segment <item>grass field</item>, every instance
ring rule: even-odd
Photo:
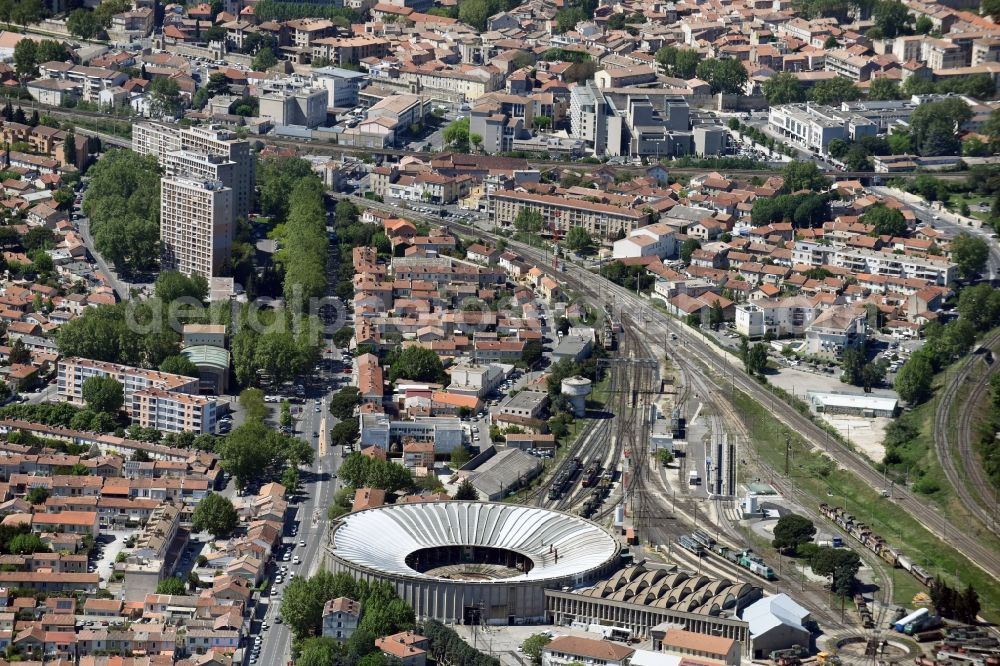
[[[990,218],[990,207],[993,201],[990,197],[971,195],[967,198],[960,193],[951,194],[945,206],[956,213],[960,211],[963,202],[969,206],[971,216],[983,220]],[[985,204],[985,208],[981,208],[979,204]]]

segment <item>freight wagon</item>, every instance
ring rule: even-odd
[[[891,566],[903,568],[924,586],[929,586],[933,577],[922,568],[914,564],[911,559],[896,548],[887,543],[883,538],[866,525],[858,521],[843,508],[822,503],[819,509],[824,516],[836,524],[867,549],[874,553]]]

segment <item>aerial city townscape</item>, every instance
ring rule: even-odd
[[[1000,654],[1000,0],[53,0],[0,1],[0,666],[802,666],[999,666]]]

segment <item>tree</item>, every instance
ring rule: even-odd
[[[904,97],[897,82],[885,77],[879,77],[871,80],[868,93],[868,98],[872,100],[879,101],[898,100]]]
[[[76,165],[77,161],[76,139],[73,130],[70,128],[63,145],[63,160],[66,165]]]
[[[88,407],[93,411],[111,414],[118,414],[124,403],[124,390],[122,384],[111,377],[93,376],[86,379],[82,385],[82,396]]]
[[[924,401],[929,397],[934,370],[926,354],[914,353],[898,372],[894,381],[894,388],[902,399],[913,405]]]
[[[842,159],[847,153],[849,149],[849,144],[843,140],[839,139],[832,139],[827,146],[827,150],[831,157],[835,159]]]
[[[194,301],[194,304],[199,304],[207,300],[209,288],[208,281],[204,276],[197,274],[188,277],[176,270],[165,270],[158,275],[154,284],[154,292],[156,297],[168,304],[183,299]]]
[[[101,28],[93,12],[82,8],[74,9],[68,16],[66,23],[67,28],[71,34],[82,39],[92,39],[100,32]]]
[[[244,413],[244,418],[246,422],[251,422],[262,423],[267,415],[267,408],[264,399],[263,391],[259,389],[246,389],[239,395],[239,404]]]
[[[957,266],[959,274],[966,279],[970,279],[984,271],[989,255],[989,246],[985,240],[966,232],[962,232],[951,240],[951,257]]]
[[[973,117],[969,104],[959,98],[948,98],[943,100],[918,106],[911,115],[910,124],[910,132],[915,148],[924,156],[952,155],[960,153],[961,144],[958,136],[960,128]]]
[[[933,22],[929,17],[924,15],[919,17],[916,21],[914,29],[916,33],[926,35],[933,30]]]
[[[657,458],[661,465],[665,467],[671,464],[674,460],[674,456],[671,450],[667,448],[661,448],[657,450]]]
[[[84,199],[83,210],[90,219],[90,228],[97,250],[126,275],[155,267],[159,261],[160,170],[155,155],[141,156],[127,149],[114,149],[109,151],[87,172],[91,180]]]
[[[724,323],[724,311],[718,299],[714,299],[711,305],[709,313],[709,324],[713,330],[717,330]]]
[[[315,454],[311,446],[305,441],[282,434],[256,421],[249,421],[232,430],[226,437],[219,439],[214,448],[216,454],[220,457],[222,467],[233,476],[238,488],[245,489],[250,481],[283,470],[288,464],[295,465],[311,464]]]
[[[302,643],[296,663],[300,666],[330,666],[339,663],[339,644],[333,638],[324,636],[313,636],[305,639]]]
[[[577,252],[581,252],[590,248],[594,241],[584,227],[574,227],[570,229],[565,238],[565,245],[571,250]]]
[[[832,590],[841,596],[849,594],[854,586],[856,574],[860,568],[861,562],[860,558],[855,551],[848,549],[840,549],[820,547],[811,558],[810,565],[814,573],[821,576],[826,576],[832,579]]]
[[[772,546],[780,551],[794,551],[798,546],[810,542],[816,534],[816,529],[813,523],[809,519],[797,514],[791,513],[781,516],[774,526]]]
[[[183,355],[174,355],[168,357],[160,364],[159,368],[161,372],[191,377],[199,377],[199,368],[189,358]]]
[[[721,93],[734,94],[740,94],[748,78],[747,70],[743,66],[739,60],[732,58],[716,59],[708,58],[699,63],[696,70],[697,76],[708,83],[711,87],[713,94]]]
[[[767,364],[767,346],[763,343],[759,343],[747,348],[744,360],[746,370],[749,374],[754,375],[763,376],[766,370]]]
[[[22,340],[18,338],[11,347],[8,358],[9,364],[12,365],[18,364],[23,365],[27,364],[31,362],[31,353]]]
[[[16,73],[20,76],[34,76],[38,74],[37,65],[37,45],[34,40],[25,38],[18,41],[14,48],[13,57]]]
[[[689,263],[692,255],[695,250],[700,249],[701,245],[697,239],[693,238],[687,238],[682,243],[679,252],[680,259],[686,263]]]
[[[528,368],[533,368],[541,361],[544,350],[542,343],[538,340],[527,340],[522,351],[522,363]]]
[[[50,548],[42,541],[40,537],[34,534],[19,534],[11,539],[7,548],[11,554],[25,555],[26,554],[50,552]]]
[[[864,369],[867,359],[863,350],[857,347],[848,347],[843,353],[841,360],[842,371],[841,380],[842,382],[861,387],[863,380]]]
[[[330,440],[331,446],[341,446],[350,445],[357,441],[360,434],[358,417],[352,417],[352,418],[344,420],[334,426],[330,432]]]
[[[274,53],[270,47],[263,47],[258,51],[253,60],[251,66],[254,71],[265,71],[276,65],[278,61]]]
[[[860,221],[864,224],[875,226],[875,235],[901,236],[906,233],[908,227],[904,216],[898,209],[890,208],[883,204],[877,204],[871,207],[861,216]]]
[[[771,77],[763,83],[762,90],[770,105],[777,105],[801,102],[805,100],[805,93],[802,86],[797,77],[790,73],[782,72]]]
[[[824,42],[823,47],[825,49],[834,49],[839,47],[839,43],[834,35],[829,35]]]
[[[782,168],[782,178],[783,182],[782,191],[787,193],[805,190],[816,192],[826,190],[829,186],[829,180],[819,169],[817,164],[812,161],[803,161],[793,160]]]
[[[992,17],[995,21],[1000,22],[1000,0],[982,0],[981,5],[981,12],[985,15]]]
[[[36,63],[41,64],[54,61],[59,62],[65,61],[69,59],[69,55],[66,49],[61,42],[50,39],[46,39],[39,41],[36,47]]]
[[[873,165],[869,151],[859,144],[855,144],[850,147],[844,156],[843,161],[848,171],[873,171]]]
[[[445,141],[451,146],[462,152],[468,152],[469,147],[470,135],[469,129],[470,121],[467,117],[451,122],[443,131],[442,135]]]
[[[961,289],[957,308],[960,318],[972,323],[976,331],[985,331],[1000,323],[1000,291],[993,288],[988,284],[983,283]]]
[[[537,211],[526,208],[522,208],[519,212],[514,221],[514,227],[519,231],[527,233],[536,233],[541,232],[544,220],[541,214]]]
[[[875,26],[882,30],[885,38],[891,39],[908,29],[908,24],[913,21],[908,9],[900,0],[881,0],[876,3],[873,15]]]
[[[465,478],[458,486],[454,495],[453,499],[457,500],[474,501],[478,500],[478,493],[469,478]]]
[[[862,93],[852,81],[845,77],[839,76],[835,78],[819,82],[810,88],[806,95],[808,100],[825,105],[838,105],[845,101],[852,101],[860,99]]]
[[[444,371],[440,358],[437,353],[427,348],[412,346],[404,349],[397,357],[390,367],[390,381],[394,382],[401,378],[417,381],[440,381],[444,376]]]
[[[37,506],[45,503],[50,494],[49,490],[41,485],[30,489],[26,495],[26,498],[29,503]]]
[[[539,666],[542,662],[542,649],[552,640],[549,635],[540,633],[532,635],[524,641],[521,646],[521,650],[532,662],[535,666]]]
[[[192,525],[196,531],[207,531],[217,538],[226,536],[234,530],[239,522],[238,514],[231,501],[227,498],[220,494],[209,492],[207,496],[195,506],[192,516]]]
[[[464,0],[459,6],[458,10],[459,12],[458,16],[459,20],[473,27],[479,32],[485,31],[488,18],[507,8],[506,3],[502,0]]]
[[[451,467],[456,470],[468,463],[471,458],[469,452],[463,444],[452,449],[450,456]]]
[[[175,80],[164,76],[160,76],[152,80],[149,87],[151,98],[151,109],[154,116],[173,117],[179,115],[182,105],[179,86]]]
[[[187,590],[185,584],[182,579],[175,576],[170,576],[159,581],[156,588],[156,594],[171,595],[183,595],[187,593]]]
[[[357,387],[350,386],[342,389],[332,396],[329,407],[331,414],[340,419],[346,419],[352,416],[356,407],[361,404],[360,392]]]

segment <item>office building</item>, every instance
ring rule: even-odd
[[[359,92],[362,86],[363,82],[367,80],[367,74],[351,70],[334,67],[326,67],[313,70],[313,75],[318,83],[328,90],[328,104],[335,108],[348,108],[356,106],[359,100]]]
[[[232,209],[233,205],[233,189],[224,186],[221,181],[198,180],[176,177],[163,177],[161,181],[161,214],[160,229],[162,268],[177,270],[186,275],[200,274],[208,278],[219,275],[223,264],[230,256],[234,229]]]
[[[150,122],[133,124],[132,149],[143,155],[155,155],[162,166],[169,168],[167,157],[170,152],[181,151],[220,156],[226,161],[235,163],[228,182],[225,178],[215,178],[197,171],[189,172],[194,178],[220,180],[233,191],[233,207],[236,217],[249,215],[253,198],[255,177],[255,162],[249,141],[238,138],[235,133],[217,126],[200,126],[186,127]],[[180,171],[168,172],[168,175],[181,176]]]
[[[769,127],[796,144],[821,154],[827,154],[829,143],[836,138],[846,142],[858,140],[866,136],[875,136],[878,132],[878,125],[862,115],[808,102],[770,107],[769,113]]]

